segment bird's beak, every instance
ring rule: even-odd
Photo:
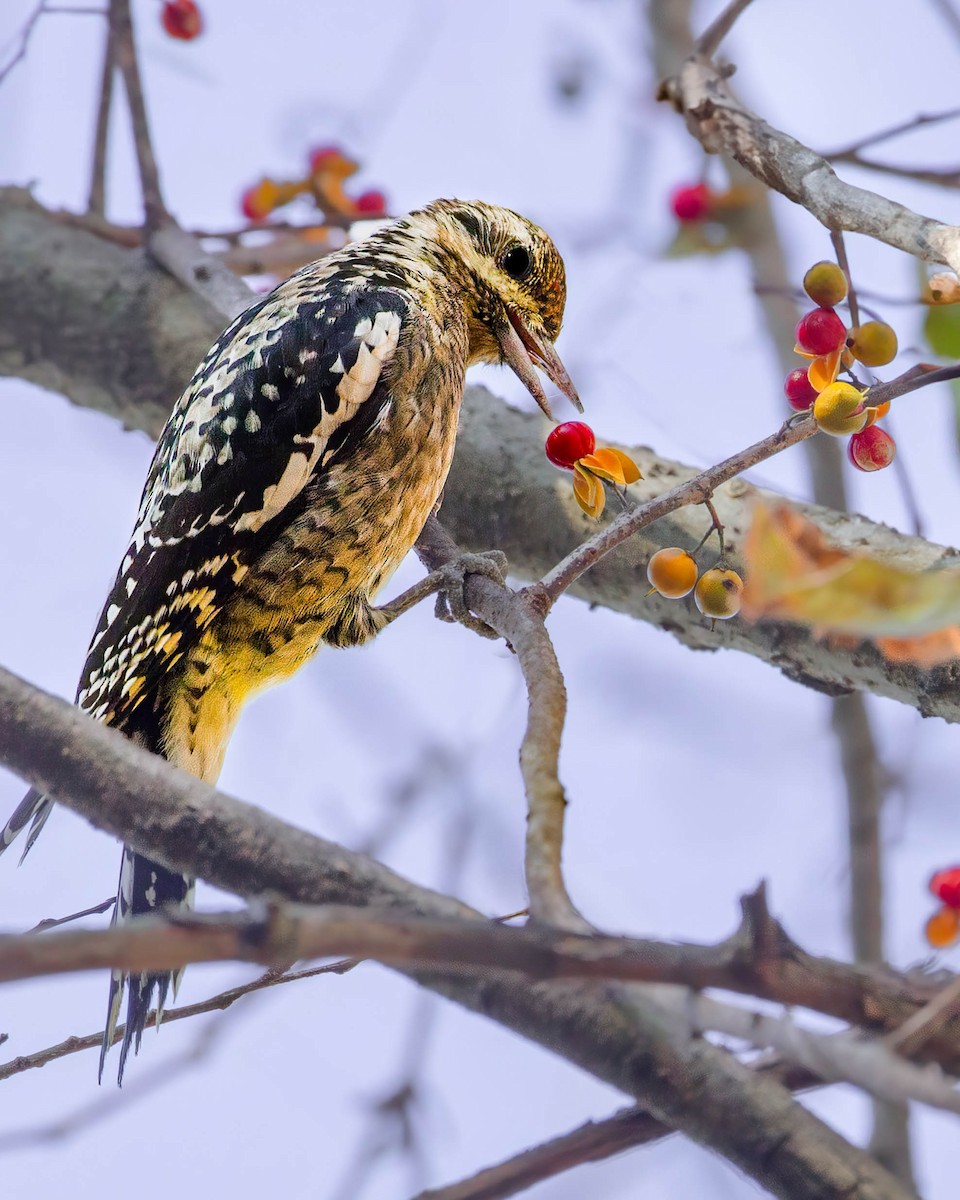
[[[495,331],[503,359],[514,371],[548,417],[554,419],[534,367],[539,367],[581,413],[583,408],[575,388],[553,345],[531,329],[521,315],[507,306],[506,311],[507,319],[499,322]]]

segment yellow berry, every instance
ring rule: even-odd
[[[806,273],[803,280],[803,287],[809,297],[821,307],[830,308],[841,302],[847,295],[847,282],[844,273],[836,263],[824,260],[815,264]]]
[[[697,583],[694,595],[697,607],[703,615],[716,619],[729,619],[737,614],[741,607],[741,596],[744,584],[739,574],[731,569],[716,567],[705,572]]]
[[[835,436],[844,436],[858,432],[864,427],[868,419],[864,404],[864,393],[852,385],[844,382],[834,382],[821,391],[814,402],[813,414],[818,426],[822,431]]]
[[[870,367],[884,366],[891,362],[897,354],[898,344],[896,333],[888,324],[877,321],[870,321],[850,331],[850,348],[855,358],[864,365]]]
[[[688,595],[697,582],[698,570],[696,562],[688,552],[678,547],[669,547],[657,551],[648,562],[647,577],[653,589],[666,598],[676,599]]]

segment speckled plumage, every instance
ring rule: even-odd
[[[130,544],[90,645],[76,700],[81,708],[202,779],[216,781],[230,734],[247,697],[293,673],[324,642],[342,646],[366,641],[385,623],[372,600],[411,548],[440,496],[451,462],[466,366],[506,358],[536,395],[532,361],[575,396],[552,350],[566,298],[562,259],[544,232],[512,212],[479,203],[440,201],[301,270],[238,317],[213,346],[175,407],[157,444]],[[191,882],[125,847],[116,918],[190,901]],[[146,975],[132,979],[119,1073],[131,1046],[138,1044],[155,988],[162,1010],[171,978]],[[49,813],[50,801],[30,792],[2,834],[0,850],[32,820],[28,850]],[[124,978],[114,976],[101,1066],[118,1016]]]

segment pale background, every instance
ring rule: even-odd
[[[552,232],[568,263],[570,299],[560,349],[599,433],[705,466],[771,431],[785,414],[778,375],[742,257],[663,261],[673,230],[666,195],[700,170],[701,155],[673,114],[655,104],[643,10],[628,0],[328,3],[203,0],[208,33],[188,46],[164,37],[155,0],[134,0],[147,95],[168,204],[187,227],[235,226],[239,192],[265,172],[292,178],[310,146],[340,141],[365,162],[359,187],[383,187],[396,213],[444,194],[508,203]],[[371,1127],[370,1106],[401,1082],[422,998],[409,983],[376,966],[278,990],[237,1007],[206,1062],[137,1098],[143,1084],[200,1036],[200,1020],[149,1033],[122,1092],[96,1086],[95,1054],[78,1055],[6,1082],[0,1095],[0,1129],[29,1131],[108,1102],[118,1107],[89,1127],[39,1148],[8,1150],[0,1168],[9,1197],[201,1194],[319,1200],[397,1198],[452,1179],[628,1102],[619,1094],[514,1036],[440,1001],[422,1053],[421,1161],[388,1153],[362,1189],[337,1191]],[[571,802],[565,860],[572,897],[599,926],[700,941],[724,937],[737,921],[737,896],[766,877],[774,910],[808,950],[846,956],[845,807],[826,700],[743,655],[692,654],[649,626],[566,600],[549,621],[572,697],[562,767]],[[380,856],[398,871],[496,914],[521,907],[524,810],[515,757],[525,702],[515,664],[505,649],[434,621],[427,605],[363,650],[323,653],[292,683],[256,701],[239,726],[221,779],[224,789],[350,846],[364,847],[411,784],[416,802]],[[0,663],[71,699],[92,626],[125,546],[151,450],[148,438],[18,381],[0,380]],[[915,114],[955,105],[959,48],[928,3],[757,0],[729,41],[741,91],[766,118],[822,150]],[[85,203],[103,31],[98,18],[46,15],[37,26],[27,57],[0,86],[0,182],[34,182],[43,203],[78,208]],[[954,799],[958,732],[889,702],[870,703],[896,783],[887,812],[889,957],[900,966],[923,960],[928,873],[960,858]],[[0,926],[13,931],[101,900],[116,885],[117,845],[60,810],[24,867],[0,863]],[[676,1138],[530,1190],[534,1198],[748,1196],[759,1189],[711,1156]],[[956,541],[957,453],[947,394],[926,390],[899,404],[893,424],[933,540]],[[102,1025],[107,981],[94,976],[6,987],[0,1000],[5,1059]],[[956,1120],[923,1112],[913,1125],[922,1192],[935,1200],[956,1194]],[[852,267],[862,286],[907,295],[917,267],[897,253],[851,238]],[[780,199],[775,206],[796,277],[830,249],[825,231]],[[109,215],[137,217],[137,181],[125,121],[114,122]],[[870,516],[907,528],[894,472],[850,480],[855,505]],[[848,176],[944,220],[960,221],[958,198],[886,179]],[[889,157],[948,165],[956,158],[956,126],[946,125],[892,146]],[[849,1090],[833,1089],[807,1101],[855,1139],[867,1134],[867,1104]],[[189,1003],[251,976],[242,966],[189,969],[180,998]],[[800,450],[765,465],[754,478],[798,496],[806,491]],[[0,47],[11,47],[32,3],[3,0]],[[916,309],[889,309],[905,347],[916,341]],[[0,819],[20,799],[22,784],[0,771]],[[482,377],[517,403],[530,403],[507,372]],[[575,101],[558,96],[558,76],[580,80]],[[420,574],[412,560],[394,582],[397,591]],[[720,6],[701,8],[700,29]]]

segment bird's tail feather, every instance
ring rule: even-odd
[[[30,829],[20,861],[22,863],[38,837],[53,808],[53,801],[35,789],[30,789],[11,816],[0,834],[0,855],[4,852],[29,824]]]
[[[102,1081],[107,1052],[114,1041],[123,995],[127,991],[126,1018],[122,1038],[118,1071],[118,1084],[122,1083],[123,1074],[130,1049],[138,1053],[155,993],[157,1013],[156,1026],[160,1024],[168,998],[174,999],[183,973],[182,969],[175,972],[129,974],[115,970],[112,974],[109,992],[107,1018],[101,1047],[99,1076]],[[121,923],[135,917],[164,910],[183,911],[193,907],[194,881],[153,861],[124,846],[117,901],[114,911],[114,923]]]

